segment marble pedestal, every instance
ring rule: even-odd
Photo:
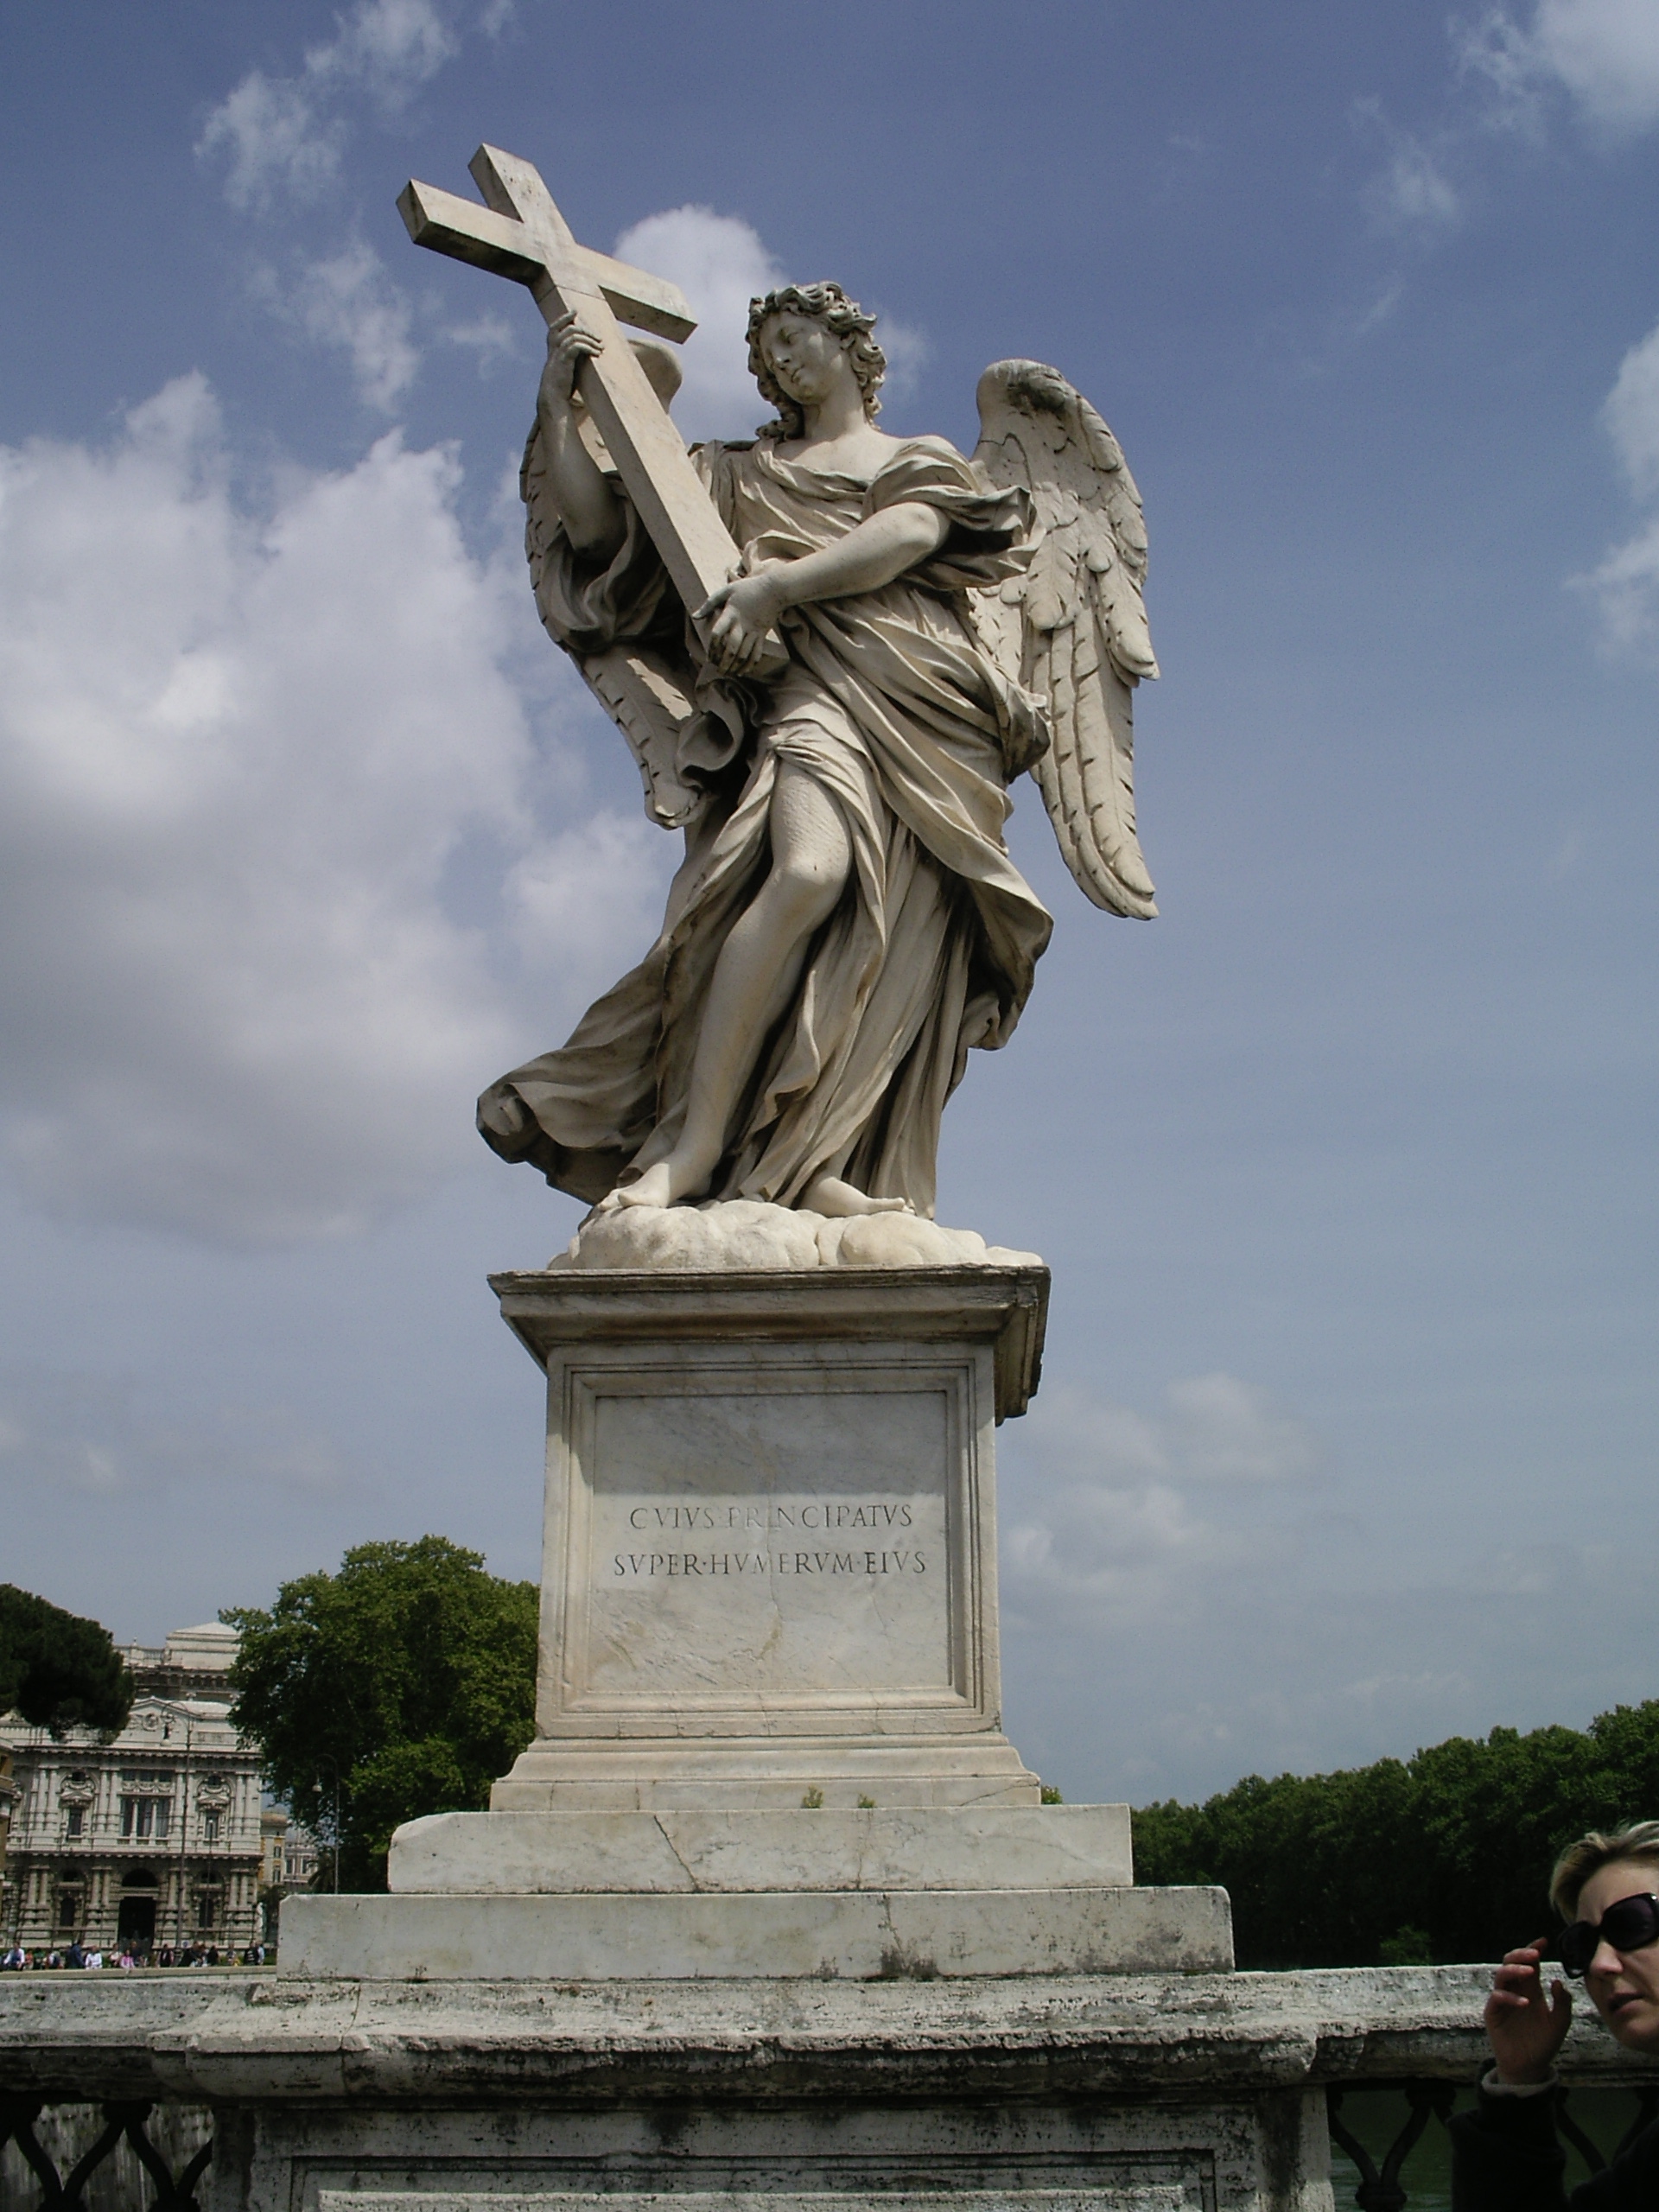
[[[493,1278],[505,1317],[549,1376],[547,1496],[537,1738],[493,1793],[492,1811],[412,1821],[393,1837],[385,1897],[292,1897],[283,1906],[283,1972],[371,1980],[924,1979],[1225,1971],[1233,1961],[1224,1892],[1135,1887],[1127,1808],[1049,1806],[1001,1727],[995,1566],[995,1425],[1023,1410],[1037,1380],[1049,1276],[1039,1261],[1008,1253],[975,1266],[555,1272]]]
[[[497,1811],[796,1808],[811,1793],[825,1806],[1037,1805],[1040,1789],[1001,1730],[995,1587],[995,1422],[1023,1410],[1038,1376],[1048,1270],[1030,1261],[1001,1266],[688,1273],[637,1270],[493,1277],[505,1317],[548,1375],[547,1495],[537,1738],[492,1795]]]

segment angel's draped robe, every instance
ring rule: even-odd
[[[1012,1033],[1052,928],[1051,918],[1013,864],[1004,841],[1008,784],[1047,744],[1042,707],[1002,673],[979,640],[963,594],[1020,572],[1030,509],[1023,491],[989,493],[947,442],[931,437],[905,441],[874,478],[819,472],[779,454],[772,443],[694,448],[692,458],[750,568],[817,551],[881,509],[915,501],[939,509],[951,526],[938,551],[880,589],[789,609],[780,621],[790,662],[774,685],[748,690],[754,713],[671,890],[663,932],[645,959],[589,1009],[566,1045],[509,1072],[480,1100],[480,1131],[502,1157],[531,1160],[555,1186],[591,1201],[671,1151],[683,1126],[702,1013],[720,949],[769,871],[768,809],[780,759],[798,764],[836,804],[849,832],[854,863],[842,899],[810,942],[790,1003],[766,1037],[728,1127],[726,1150],[706,1196],[794,1204],[824,1173],[933,1215],[940,1118],[971,1046],[997,1047]],[[577,656],[620,643],[653,643],[684,658],[689,626],[653,546],[631,505],[622,548],[602,569],[575,553],[552,507],[532,435],[524,479],[537,602],[549,631]]]

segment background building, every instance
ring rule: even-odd
[[[285,1810],[268,1808],[261,1815],[262,1888],[269,1893],[312,1887],[318,1871],[318,1847],[313,1835],[293,1822]]]
[[[123,1650],[137,1689],[126,1727],[108,1743],[89,1730],[71,1730],[61,1742],[14,1719],[0,1721],[0,1751],[11,1753],[16,1791],[0,1919],[5,1938],[32,1948],[66,1944],[74,1936],[103,1948],[125,1942],[140,1951],[193,1942],[229,1949],[245,1947],[260,1934],[261,1792],[258,1751],[231,1726],[229,1671],[239,1641],[233,1629],[213,1623],[174,1632],[161,1649],[135,1645]]]
[[[4,1896],[7,1859],[11,1815],[17,1792],[13,1776],[12,1753],[0,1742],[0,1899]],[[0,1923],[3,1923],[3,1913],[0,1911]]]

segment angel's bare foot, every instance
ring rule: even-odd
[[[626,1206],[667,1207],[695,1194],[706,1185],[711,1169],[697,1160],[683,1157],[677,1151],[647,1169],[635,1181],[619,1187],[605,1203]]]
[[[801,1203],[804,1210],[831,1217],[912,1211],[908,1201],[899,1198],[872,1198],[839,1178],[827,1175],[819,1178],[804,1191]]]

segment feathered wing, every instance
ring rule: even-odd
[[[1097,412],[1056,369],[1013,359],[991,365],[980,379],[976,397],[982,433],[973,460],[982,475],[999,489],[1022,484],[1036,507],[1032,560],[1025,574],[981,596],[977,609],[982,633],[1007,673],[1048,701],[1052,744],[1033,766],[1067,867],[1090,901],[1121,916],[1147,919],[1156,914],[1154,888],[1135,833],[1133,784],[1133,688],[1157,672],[1142,601],[1147,540],[1140,496],[1116,438]]]
[[[702,715],[695,702],[696,674],[688,652],[677,656],[641,645],[618,645],[596,652],[570,652],[585,679],[628,743],[641,779],[645,810],[649,817],[664,828],[687,828],[704,808],[706,793],[682,772]],[[538,607],[547,621],[541,586],[559,518],[547,481],[538,430],[531,432],[521,472],[520,491],[526,510],[526,553]],[[584,440],[597,437],[585,416],[581,424]],[[601,444],[593,448],[602,467],[610,466]],[[550,624],[556,642],[565,642]]]

